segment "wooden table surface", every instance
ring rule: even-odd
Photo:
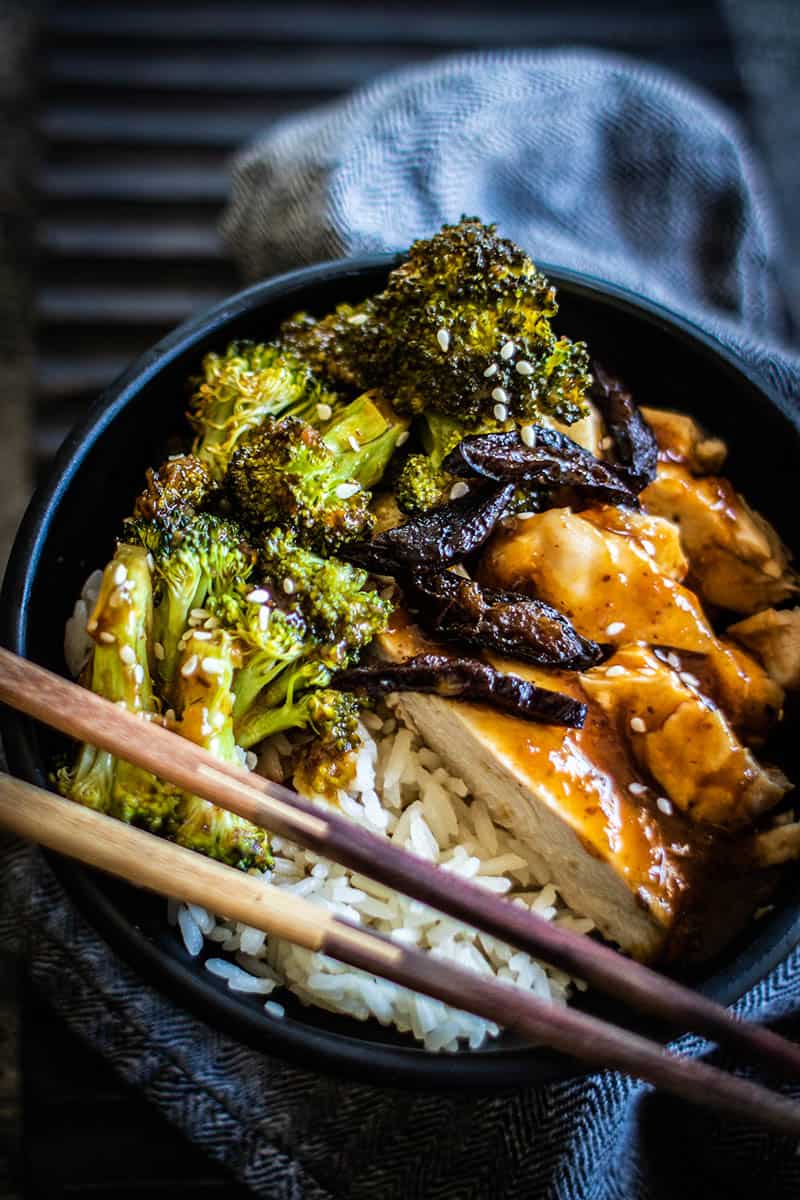
[[[559,3],[381,3],[153,3],[80,3],[68,0],[51,5],[43,17],[37,59],[36,289],[33,448],[37,475],[43,473],[65,433],[93,397],[139,352],[181,319],[238,286],[215,230],[227,189],[226,161],[233,150],[279,117],[324,102],[388,69],[461,49],[587,45],[623,51],[672,68],[710,91],[737,113],[757,137],[758,127],[728,25],[736,0],[654,0],[646,5],[625,0],[564,0]],[[16,1187],[27,1196],[89,1198],[231,1196],[245,1194],[173,1129],[55,1018],[9,964],[0,962],[0,1139],[12,1145]],[[22,1128],[13,1069],[13,1047],[20,989],[23,993]]]

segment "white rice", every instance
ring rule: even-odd
[[[472,801],[463,781],[449,775],[436,754],[411,730],[386,713],[366,713],[355,778],[349,791],[338,795],[338,809],[377,835],[387,837],[415,853],[576,932],[589,932],[593,924],[563,906],[554,887],[535,878],[525,846],[493,821],[484,802]],[[282,940],[187,905],[178,906],[177,924],[188,951],[196,955],[204,942],[228,952],[234,961],[218,957],[218,948],[206,962],[207,970],[224,978],[232,990],[269,994],[280,983],[305,1003],[364,1020],[370,1018],[414,1036],[432,1051],[455,1051],[464,1043],[475,1049],[500,1032],[494,1024]],[[277,836],[272,841],[274,864],[263,876],[266,881],[358,923],[481,974],[509,982],[554,1003],[565,1003],[573,987],[584,988],[581,982],[390,889]],[[260,747],[258,770],[276,780],[284,779],[292,742],[283,735]],[[270,999],[263,1006],[270,1015],[283,1016],[283,1007]]]

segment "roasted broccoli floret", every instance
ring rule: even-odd
[[[201,374],[190,402],[189,419],[197,435],[192,452],[208,467],[213,479],[221,480],[231,455],[240,439],[268,418],[283,415],[315,417],[319,408],[325,414],[338,405],[337,397],[316,379],[309,365],[275,343],[261,344],[240,342],[231,344],[224,354],[208,353],[203,360]]]
[[[92,691],[137,713],[150,715],[155,712],[149,661],[149,644],[153,613],[151,575],[147,552],[142,546],[121,544],[105,570],[98,599],[86,625],[95,642],[90,671],[90,686]],[[88,745],[81,746],[74,769],[61,769],[56,776],[59,790],[68,797],[86,806],[155,831],[170,828],[180,795],[179,789],[137,766],[115,758],[111,753]]]
[[[414,453],[409,455],[399,475],[395,490],[398,506],[406,513],[420,512],[444,503],[450,498],[450,492],[457,479],[440,468],[446,456],[469,433],[474,432],[474,427],[466,427],[462,421],[430,409],[418,419],[418,435],[425,453]]]
[[[178,731],[223,761],[239,764],[241,759],[233,733],[233,680],[241,659],[237,639],[225,630],[217,629],[213,631],[191,630],[183,637],[174,692],[179,718]],[[267,867],[270,861],[267,834],[241,817],[195,795],[183,794],[174,817],[174,840],[180,844],[242,869]]]
[[[554,288],[520,249],[477,220],[463,218],[459,224],[446,226],[432,238],[413,243],[407,261],[391,273],[385,290],[359,305],[344,305],[318,322],[301,313],[282,328],[283,339],[330,378],[363,387],[380,386],[400,410],[417,413],[434,408],[467,423],[496,414],[496,406],[516,420],[529,421],[545,413],[569,423],[586,414],[586,393],[591,382],[586,346],[556,336],[549,323],[557,310]]]
[[[324,559],[298,545],[290,531],[273,530],[265,539],[258,564],[266,584],[257,593],[267,617],[240,635],[246,648],[244,665],[233,685],[237,694],[235,729],[238,744],[248,748],[272,733],[297,725],[292,716],[305,695],[326,686],[334,670],[356,659],[361,649],[386,627],[392,605],[366,586],[367,572],[332,558]],[[259,644],[259,625],[265,626]]]
[[[257,553],[250,547],[238,525],[231,521],[208,513],[201,513],[191,518],[184,516],[177,522],[145,521],[134,519],[126,522],[126,535],[139,541],[152,554],[156,572],[155,607],[153,626],[153,650],[161,683],[167,691],[174,677],[179,642],[186,629],[193,611],[202,610],[210,595],[225,595],[247,581],[252,573]]]
[[[322,432],[295,417],[268,420],[239,444],[231,459],[225,479],[225,487],[236,514],[254,530],[280,525],[293,529],[301,542],[324,551],[335,551],[343,542],[368,536],[372,524],[369,489],[381,478],[395,447],[408,422],[394,413],[375,392],[360,396],[323,425]]]
[[[134,518],[160,522],[163,526],[178,527],[193,517],[214,494],[215,486],[207,466],[195,455],[176,455],[166,460],[156,471],[149,467],[146,473],[146,487],[136,500],[133,513]]]
[[[303,747],[297,756],[293,780],[296,787],[306,794],[327,795],[348,787],[355,775],[357,751],[361,743],[358,727],[360,707],[355,697],[349,694],[332,690],[321,690],[311,694],[305,707],[305,727],[312,729],[316,736],[310,744]]]

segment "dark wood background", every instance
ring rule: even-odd
[[[43,473],[63,436],[91,399],[139,352],[177,322],[238,286],[215,229],[227,191],[227,160],[234,150],[278,117],[327,101],[391,68],[457,50],[495,47],[595,46],[629,53],[671,68],[711,92],[739,116],[769,159],[774,181],[785,182],[790,148],[776,134],[775,113],[764,123],[771,88],[781,87],[782,7],[776,0],[603,0],[562,0],[558,3],[345,3],[139,3],[55,3],[43,11],[36,47],[34,286],[35,356],[32,433],[35,474]],[[22,1114],[0,1060],[0,1119],[11,1133],[13,1191],[36,1198],[89,1198],[232,1196],[243,1194],[216,1166],[203,1158],[50,1014],[25,980],[16,978],[16,999],[22,1002]],[[12,972],[0,984],[12,1030]],[[780,97],[788,118],[798,93]]]

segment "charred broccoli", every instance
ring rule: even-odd
[[[407,261],[391,272],[385,290],[357,306],[344,305],[318,322],[301,313],[283,325],[283,341],[332,379],[362,387],[380,386],[399,410],[417,413],[434,408],[468,424],[493,415],[528,421],[547,414],[569,424],[586,414],[586,393],[591,382],[586,347],[554,334],[550,322],[557,310],[554,288],[521,250],[476,219],[462,218],[460,224],[445,226],[434,237],[413,243]]]
[[[168,459],[156,470],[149,468],[146,472],[146,486],[135,502],[133,513],[134,518],[159,522],[165,527],[178,527],[193,516],[214,494],[215,486],[207,466],[195,455],[175,455]]]
[[[274,343],[258,344],[240,342],[231,344],[224,354],[208,353],[203,360],[202,373],[190,402],[189,419],[197,434],[193,452],[206,466],[214,479],[221,479],[231,455],[240,439],[271,416],[292,415],[306,418],[328,413],[338,404],[337,398],[316,379],[309,365]]]
[[[381,478],[395,447],[408,422],[394,414],[375,392],[360,396],[325,424],[321,433],[310,424],[293,417],[269,420],[243,440],[232,456],[225,479],[225,488],[236,514],[254,530],[279,525],[293,529],[302,542],[324,551],[333,551],[345,541],[368,535],[372,524],[369,489]]]

